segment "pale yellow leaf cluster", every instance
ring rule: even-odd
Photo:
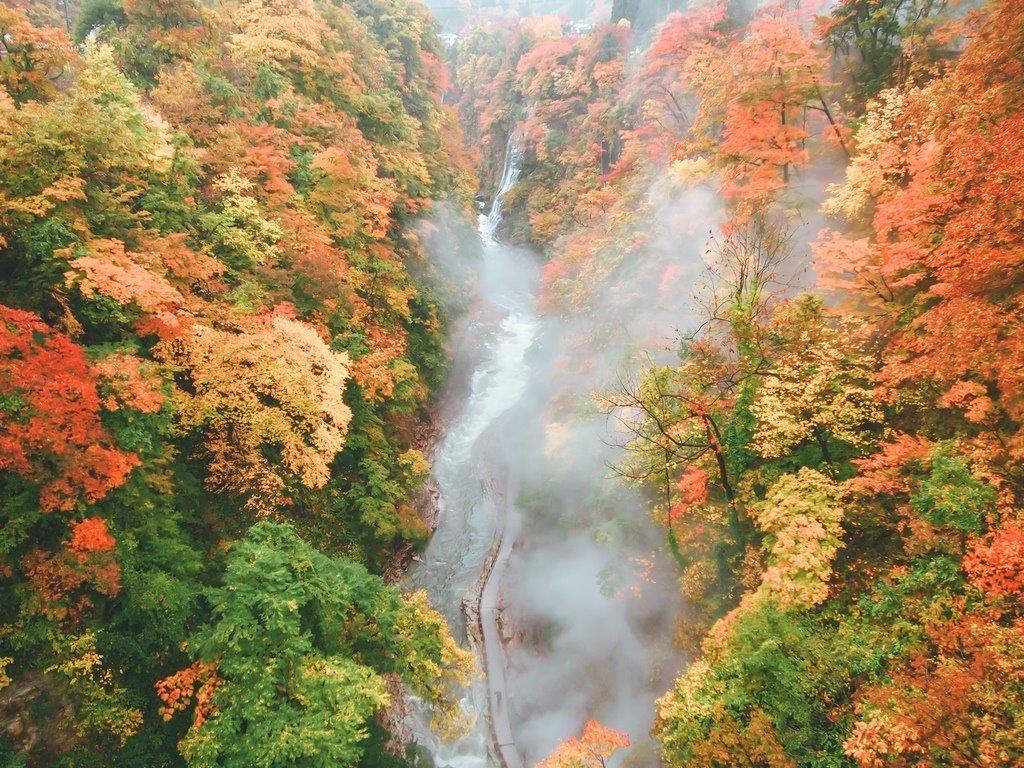
[[[834,557],[841,546],[843,511],[839,503],[839,489],[835,482],[816,470],[803,467],[798,473],[785,475],[772,486],[765,499],[752,507],[751,512],[757,526],[766,536],[765,544],[768,549],[768,565],[757,593],[772,598],[783,607],[793,606],[808,607],[819,604],[827,598]]]
[[[861,448],[869,439],[868,426],[882,422],[883,415],[872,389],[873,362],[868,356],[858,353],[850,342],[857,330],[849,322],[832,327],[815,317],[797,333],[789,346],[790,351],[780,357],[773,370],[761,384],[751,410],[757,421],[751,447],[764,458],[781,458],[803,443],[836,440]]]
[[[433,710],[431,728],[445,740],[452,740],[468,733],[474,725],[474,719],[463,710],[459,697],[459,691],[468,684],[476,668],[473,653],[459,646],[454,639],[444,618],[430,603],[425,591],[421,590],[404,596],[406,610],[398,616],[397,630],[404,639],[406,652],[405,662],[409,669],[409,681],[417,694],[426,698]]]
[[[713,164],[709,158],[697,156],[678,159],[671,163],[668,170],[669,179],[678,186],[683,187],[697,186],[707,182],[713,177],[714,171]]]
[[[310,488],[323,487],[329,479],[331,462],[343,446],[352,414],[342,398],[349,373],[348,354],[332,351],[312,327],[283,315],[249,318],[245,326],[228,331],[197,324],[189,334],[162,344],[162,354],[183,369],[188,379],[188,390],[178,397],[184,426],[201,429],[206,433],[206,449],[210,457],[207,482],[211,488],[243,496],[250,511],[266,514],[282,501],[283,491],[293,481]]]
[[[77,636],[59,638],[60,660],[45,671],[60,674],[65,680],[78,708],[79,717],[75,721],[75,730],[81,736],[98,733],[113,735],[122,745],[139,730],[143,722],[143,715],[140,710],[127,704],[129,698],[125,689],[116,682],[111,671],[104,663],[104,659],[97,649],[95,632],[91,630]]]
[[[751,506],[749,511],[754,523],[765,536],[763,544],[768,565],[760,576],[760,583],[744,596],[739,605],[715,623],[705,636],[701,648],[706,665],[719,661],[738,622],[770,603],[782,609],[807,609],[827,600],[834,558],[842,545],[844,511],[839,503],[840,489],[835,481],[816,470],[804,467],[795,474],[783,475],[770,489],[763,500]],[[686,698],[680,703],[679,696],[689,690],[699,691],[701,671],[699,667],[688,682],[689,670],[677,682],[677,688],[658,703],[664,707],[692,707],[693,703]]]
[[[843,183],[827,185],[829,197],[822,206],[823,213],[856,222],[867,210],[872,200],[899,183],[899,178],[889,170],[905,164],[905,156],[896,125],[903,111],[905,96],[897,89],[888,89],[880,92],[868,109],[864,123],[856,134],[856,153],[846,167]]]
[[[334,34],[309,0],[250,0],[233,5],[230,17],[240,31],[231,37],[231,49],[241,59],[260,63],[268,60],[287,66],[297,63],[310,68],[316,68],[325,52],[325,41],[333,39]]]
[[[209,237],[220,249],[226,250],[230,261],[249,266],[275,263],[279,256],[278,242],[284,237],[284,230],[277,222],[267,219],[262,213],[259,201],[253,196],[254,184],[243,176],[235,168],[215,180],[213,186],[222,196],[219,215]]]
[[[710,663],[704,658],[698,658],[689,664],[687,668],[676,680],[672,689],[656,701],[656,716],[655,731],[659,731],[659,724],[671,723],[673,728],[684,729],[688,727],[695,727],[712,716],[715,706],[715,702],[725,691],[724,684],[712,676]]]
[[[13,663],[13,657],[0,657],[0,691],[1,691],[12,683],[12,679],[7,672],[7,667]]]

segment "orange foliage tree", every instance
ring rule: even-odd
[[[968,614],[954,620],[940,622],[929,628],[926,644],[911,655],[908,663],[893,674],[891,683],[867,687],[858,694],[859,718],[845,744],[845,752],[862,768],[905,768],[942,765],[960,768],[982,765],[1018,765],[1024,758],[1024,734],[1019,725],[1020,703],[1024,694],[1024,630],[1019,621],[1009,627],[999,625],[986,616]]]
[[[617,751],[629,746],[630,742],[627,733],[609,728],[594,720],[590,720],[585,724],[580,737],[572,737],[561,743],[555,751],[537,764],[536,768],[605,768],[607,759]]]
[[[97,388],[99,379],[96,369],[87,362],[83,350],[64,335],[53,331],[35,315],[0,305],[0,469],[12,471],[40,485],[40,506],[45,510],[72,510],[78,501],[96,502],[123,483],[129,472],[139,464],[137,457],[116,447],[100,422],[101,401]]]
[[[56,94],[56,82],[75,59],[75,52],[65,30],[53,27],[34,26],[22,11],[5,3],[0,9],[0,92],[5,90],[17,105],[29,99],[47,99]]]
[[[881,381],[891,391],[918,388],[923,380],[938,389],[932,401],[962,414],[973,437],[974,456],[985,461],[993,475],[1019,492],[1024,488],[1021,460],[1024,455],[1024,375],[1018,362],[1024,354],[1019,277],[1024,249],[1024,222],[1020,200],[1024,169],[1021,163],[1024,102],[1020,57],[1024,54],[1024,17],[1017,3],[999,0],[967,19],[968,46],[946,75],[904,92],[883,92],[868,114],[869,131],[863,138],[867,161],[851,165],[845,185],[835,190],[833,210],[846,213],[871,212],[871,239],[855,241],[832,235],[821,253],[823,271],[876,298],[894,325]]]
[[[58,620],[75,620],[94,603],[88,593],[77,591],[87,585],[95,592],[109,598],[116,596],[121,587],[121,571],[115,551],[115,539],[110,533],[104,518],[92,517],[72,525],[70,539],[64,543],[64,548],[53,555],[34,548],[24,559],[23,566],[34,591],[37,611]]]
[[[327,483],[331,462],[342,447],[352,414],[343,399],[349,364],[348,355],[330,350],[313,328],[293,318],[290,308],[282,305],[274,313],[242,318],[233,329],[219,329],[197,324],[190,334],[177,337],[163,345],[165,358],[183,367],[190,393],[179,398],[184,425],[204,430],[206,437],[205,449],[211,460],[207,482],[211,488],[242,496],[249,510],[263,514],[288,501],[283,494],[290,481],[315,489]],[[278,459],[268,458],[269,451],[278,454]]]
[[[1018,521],[1010,520],[992,532],[983,540],[975,541],[964,557],[964,567],[973,584],[990,596],[1010,595],[1019,601],[1024,593],[1024,526]]]

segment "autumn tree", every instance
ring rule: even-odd
[[[168,170],[171,153],[168,137],[152,117],[143,112],[138,92],[116,68],[111,49],[97,48],[87,55],[74,89],[62,93],[50,103],[31,102],[16,110],[4,110],[0,116],[0,194],[4,203],[0,213],[0,267],[5,277],[2,294],[6,301],[44,313],[47,320],[60,320],[74,333],[83,321],[72,316],[64,288],[71,259],[82,258],[96,270],[98,292],[115,290],[114,299],[131,301],[132,293],[155,288],[154,303],[169,300],[171,292],[157,274],[150,278],[138,262],[122,253],[123,242],[141,221],[129,202],[149,189],[149,176],[156,169]],[[113,289],[109,281],[123,277],[126,286]]]
[[[614,324],[657,315],[655,299],[683,291],[692,280],[685,243],[704,233],[673,226],[672,216],[723,226],[709,250],[710,281],[695,332],[682,340],[680,362],[641,360],[598,403],[618,419],[626,452],[616,471],[645,488],[692,610],[680,636],[699,656],[660,701],[654,729],[667,766],[974,765],[1019,763],[1021,697],[1013,658],[1020,620],[1020,397],[1018,185],[1021,13],[1014,3],[998,0],[962,13],[943,2],[853,1],[832,3],[705,4],[667,19],[640,67],[605,71],[619,101],[607,109],[607,90],[589,88],[587,55],[609,39],[605,29],[580,39],[552,36],[523,53],[493,37],[490,61],[479,37],[465,64],[467,75],[496,81],[490,93],[473,84],[467,115],[484,104],[491,126],[522,109],[523,174],[507,200],[508,236],[535,240],[549,257],[542,273],[545,307],[572,319],[601,318],[571,360],[592,366]],[[826,232],[813,247],[819,285],[830,297],[792,297],[786,283],[803,259],[803,247],[788,232],[818,203],[808,171],[824,160],[846,162],[844,183],[830,186],[822,212],[847,221],[843,232]],[[622,142],[595,178],[586,152],[607,134]],[[505,57],[516,58],[520,80],[510,88]],[[661,261],[659,240],[672,241]]]
[[[721,26],[726,16],[726,3],[718,2],[699,8],[671,14],[659,30],[657,36],[646,53],[646,68],[641,82],[644,100],[640,120],[633,133],[648,145],[655,156],[662,155],[670,159],[679,142],[696,139],[702,132],[699,121],[709,118],[715,111],[715,105],[694,98],[694,88],[704,69],[714,66],[725,37]]]
[[[824,60],[807,30],[807,19],[804,10],[787,11],[781,5],[771,6],[752,22],[742,38],[728,49],[728,56],[718,74],[724,79],[711,86],[723,89],[724,103],[721,141],[717,147],[717,163],[722,167],[724,195],[735,202],[740,218],[762,209],[785,188],[793,171],[807,164],[810,159],[806,143],[811,134],[807,127],[808,112],[820,113],[828,136],[842,145],[843,139],[836,122],[836,117],[826,99],[828,85],[824,76]]]
[[[213,181],[213,189],[219,198],[218,210],[207,214],[202,223],[207,232],[206,240],[213,254],[231,268],[238,270],[250,269],[262,265],[273,265],[279,258],[279,242],[285,235],[280,225],[266,217],[258,201],[252,194],[254,184],[233,169]]]
[[[704,657],[691,663],[669,692],[658,700],[653,732],[662,744],[663,760],[671,766],[768,766],[784,768],[827,760],[840,764],[844,757],[842,744],[833,731],[831,703],[845,696],[845,688],[856,675],[875,673],[878,669],[877,653],[869,646],[870,638],[861,628],[820,623],[798,611],[781,609],[768,599],[750,610],[735,613],[727,626],[718,626],[705,641]]]
[[[772,362],[770,371],[764,375],[751,406],[751,413],[757,422],[751,442],[752,449],[764,457],[781,458],[807,443],[817,445],[828,472],[836,473],[832,444],[844,445],[848,449],[862,449],[872,441],[871,428],[882,423],[883,414],[873,392],[872,381],[875,366],[872,358],[855,348],[858,331],[855,322],[836,323],[825,317],[820,299],[806,297],[785,308],[773,322],[779,327],[788,327],[791,331],[785,350]]]
[[[286,306],[273,314],[248,318],[231,331],[196,325],[190,333],[165,343],[163,355],[183,368],[190,393],[180,398],[184,426],[202,430],[206,435],[205,450],[210,459],[206,483],[211,489],[241,496],[250,512],[266,514],[285,502],[285,490],[294,482],[314,489],[327,483],[331,463],[343,445],[352,413],[342,399],[350,365],[346,355],[332,351],[312,328],[291,317]]]
[[[785,286],[780,274],[789,255],[789,233],[780,226],[760,218],[734,230],[711,247],[706,256],[707,267],[701,293],[701,322],[698,328],[680,342],[682,362],[676,366],[652,365],[633,383],[626,377],[602,403],[616,417],[626,436],[627,457],[621,468],[623,476],[655,486],[666,510],[674,509],[673,478],[695,465],[705,467],[724,500],[731,548],[744,549],[744,522],[737,475],[752,461],[751,443],[755,420],[752,408],[760,380],[769,377],[773,366],[793,341],[796,329],[778,309]]]
[[[797,605],[811,606],[823,602],[827,598],[832,561],[842,544],[842,529],[843,511],[839,503],[838,489],[834,482],[815,470],[804,468],[795,475],[784,475],[752,509],[752,515],[759,529],[765,534],[764,547],[768,551],[767,568],[755,596],[769,596],[782,606]]]
[[[1017,600],[1024,589],[1024,529],[1018,521],[1011,520],[1006,522],[983,539],[975,542],[964,558],[964,567],[972,583],[988,595],[995,596],[1007,595]]]
[[[16,106],[28,100],[48,100],[57,93],[56,81],[67,72],[69,65],[77,58],[65,29],[34,26],[22,11],[5,4],[0,10],[0,85]]]
[[[862,768],[944,765],[963,767],[990,763],[1010,765],[1024,759],[1024,737],[1017,722],[1024,695],[1024,671],[1021,662],[1024,639],[1018,626],[1000,626],[979,614],[968,614],[930,626],[925,643],[915,649],[909,661],[894,673],[890,682],[867,687],[858,695],[858,718],[843,749]]]
[[[855,50],[857,60],[848,63],[856,81],[867,96],[872,96],[887,85],[899,84],[920,73],[935,55],[936,42],[930,33],[950,3],[944,0],[843,0],[833,6],[829,15],[821,20],[820,34],[838,52],[850,57]]]
[[[140,729],[143,723],[143,712],[133,705],[129,691],[114,678],[103,656],[97,649],[97,637],[95,631],[87,631],[80,634],[58,635],[58,660],[46,671],[64,682],[78,716],[73,726],[77,736],[98,739],[97,744],[107,749],[116,749],[125,745]]]
[[[101,423],[101,403],[97,388],[99,378],[95,368],[89,364],[82,349],[64,335],[56,332],[31,313],[0,306],[0,469],[38,484],[40,509],[71,511],[79,501],[96,502],[120,485],[139,462],[136,456],[117,447]]]
[[[606,768],[606,762],[617,750],[629,747],[630,741],[626,733],[609,728],[594,720],[590,720],[585,723],[580,737],[573,737],[561,743],[556,750],[537,764],[537,768]]]
[[[160,719],[153,681],[167,677],[166,693],[191,687],[201,714],[227,675],[182,652],[182,641],[213,623],[213,607],[199,598],[203,587],[221,581],[231,535],[259,516],[285,511],[324,552],[343,552],[375,568],[427,532],[411,500],[430,468],[414,444],[422,432],[428,398],[443,378],[445,312],[432,287],[433,267],[410,223],[443,197],[452,200],[449,216],[464,216],[470,188],[452,110],[441,94],[449,85],[435,28],[425,8],[405,0],[371,0],[333,4],[240,2],[214,7],[190,0],[69,1],[60,9],[21,0],[0,11],[0,503],[0,627],[0,659],[18,696],[2,698],[6,721],[18,724],[0,740],[0,762],[83,765],[102,760],[176,765],[176,728]],[[459,714],[445,686],[428,683],[435,671],[463,657],[451,642],[438,650],[443,622],[420,596],[409,597],[390,629],[406,644],[381,651],[382,656],[413,656],[405,680],[440,711],[442,730]],[[378,679],[355,672],[350,681],[363,695],[348,735],[367,746],[370,761],[385,760],[386,727],[374,717],[383,676],[396,670],[382,662]],[[331,675],[317,657],[303,696]],[[36,23],[74,28],[82,53],[74,53],[64,32]],[[359,621],[372,622],[375,604],[366,606]]]
[[[1020,382],[1011,360],[1019,353],[1014,275],[1019,264],[1018,232],[1014,159],[1022,91],[1014,70],[1022,18],[1014,3],[994,2],[970,19],[970,42],[948,74],[918,89],[882,95],[869,112],[869,124],[892,127],[869,138],[874,165],[849,177],[840,199],[866,189],[873,208],[870,239],[842,248],[853,255],[848,272],[883,288],[896,324],[887,350],[884,380],[891,393],[914,388],[922,380],[939,389],[932,397],[966,419],[977,455],[990,463],[990,470],[1017,492],[1021,480],[1014,468],[1020,421],[1018,412]]]
[[[74,622],[93,605],[93,597],[98,595],[109,598],[115,597],[121,589],[121,570],[115,554],[115,541],[102,518],[97,517],[84,520],[72,526],[70,539],[65,541],[61,551],[52,555],[38,549],[31,552],[24,558],[22,565],[35,593],[36,610],[58,621],[69,620]]]

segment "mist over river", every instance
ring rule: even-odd
[[[433,472],[440,494],[438,527],[423,555],[412,563],[405,586],[425,590],[462,640],[467,641],[466,604],[474,618],[479,607],[479,663],[484,675],[465,696],[464,707],[478,718],[472,734],[452,744],[442,743],[420,723],[414,730],[440,766],[459,768],[532,765],[592,718],[629,733],[638,764],[656,764],[648,735],[656,696],[667,689],[681,662],[670,646],[681,610],[675,580],[659,551],[659,537],[642,502],[609,471],[619,451],[603,417],[590,406],[590,393],[607,385],[608,363],[578,370],[579,351],[597,323],[546,318],[537,308],[538,256],[528,250],[501,242],[495,234],[501,221],[503,195],[518,178],[517,155],[510,145],[501,182],[489,214],[479,216],[478,234],[482,245],[469,317],[452,350],[456,370],[469,368],[468,384],[459,385],[434,454]],[[590,350],[609,362],[622,354],[621,349]]]

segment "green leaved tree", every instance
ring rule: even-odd
[[[186,643],[195,664],[157,683],[166,719],[194,704],[194,722],[179,746],[190,767],[277,768],[284,766],[335,768],[357,764],[369,742],[372,715],[390,704],[387,677],[395,676],[436,707],[449,723],[460,713],[451,688],[465,683],[472,667],[471,656],[453,641],[441,616],[428,606],[421,593],[406,597],[355,562],[322,554],[300,539],[289,525],[262,521],[230,551],[223,585],[206,591],[213,619]]]

